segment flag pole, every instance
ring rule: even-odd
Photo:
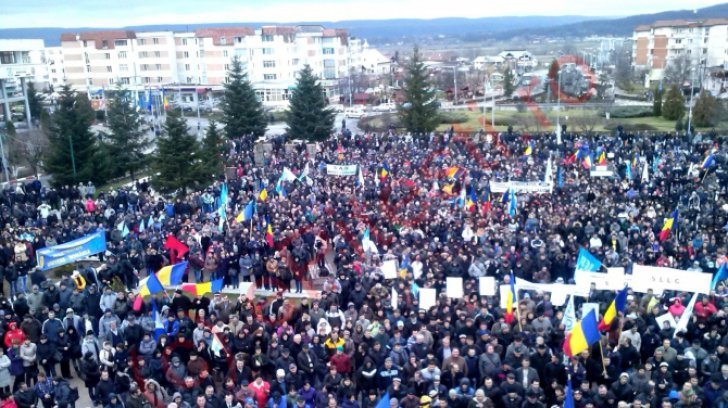
[[[603,369],[603,374],[606,378],[607,372],[606,367],[604,361],[604,355],[603,351],[601,335],[598,344],[599,342],[599,347],[601,359],[601,361]]]

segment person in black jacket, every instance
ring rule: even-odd
[[[25,382],[21,382],[19,389],[12,395],[18,408],[31,408],[37,404],[37,398],[35,393],[33,389],[29,388]]]
[[[40,341],[37,345],[37,359],[38,363],[42,366],[47,376],[51,377],[55,376],[55,366],[56,362],[55,359],[57,350],[54,344],[48,341],[48,339],[45,335],[41,335]]]
[[[110,372],[105,370],[101,372],[101,376],[99,381],[95,388],[96,399],[101,402],[102,405],[107,405],[110,401],[111,395],[115,393],[115,385],[113,381],[110,377]]]
[[[61,377],[57,377],[53,380],[54,390],[54,396],[56,404],[58,408],[73,408],[75,405],[75,401],[72,395],[71,388],[69,384]]]
[[[82,378],[89,394],[89,398],[94,402],[95,406],[99,400],[96,391],[96,387],[100,380],[100,376],[101,376],[99,363],[95,359],[91,352],[87,352],[83,358],[80,365]]]

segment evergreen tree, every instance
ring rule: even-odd
[[[712,127],[717,126],[721,118],[722,110],[719,101],[709,93],[703,89],[698,98],[697,98],[693,107],[693,125],[697,127]]]
[[[51,118],[48,155],[45,165],[46,170],[53,175],[53,184],[59,186],[88,181],[103,183],[103,172],[99,171],[97,160],[98,145],[95,137],[91,132],[90,127],[93,122],[93,111],[85,94],[75,94],[67,84],[62,90],[56,109]]]
[[[223,173],[224,171],[224,164],[223,157],[225,148],[223,140],[215,121],[210,121],[205,137],[202,141],[200,156],[201,156],[200,167],[199,173],[203,177],[211,179]]]
[[[188,188],[192,188],[200,178],[196,168],[199,158],[199,148],[197,138],[188,132],[187,123],[178,110],[171,110],[167,112],[162,134],[159,138],[157,144],[157,151],[152,164],[152,168],[155,175],[151,182],[159,192],[168,193],[178,190],[184,191]]]
[[[676,85],[672,85],[665,97],[662,108],[662,116],[668,120],[676,120],[682,118],[685,111],[683,94]]]
[[[228,138],[247,137],[252,134],[256,138],[265,134],[267,122],[261,102],[257,98],[253,88],[245,72],[243,72],[242,65],[238,57],[234,57],[232,61],[232,66],[229,72],[229,81],[225,86],[225,90],[222,107],[223,113],[222,121],[225,125],[225,131]]]
[[[323,88],[309,65],[305,65],[299,73],[295,88],[289,100],[289,109],[286,116],[289,136],[294,139],[300,139],[312,141],[322,141],[327,139],[331,133],[335,117],[335,112],[326,106],[326,101]]]
[[[440,122],[438,107],[439,104],[436,98],[436,91],[429,81],[428,73],[417,47],[415,47],[411,58],[406,67],[406,71],[405,84],[403,90],[405,100],[404,104],[400,106],[398,112],[401,124],[410,132],[414,134],[422,134],[430,132],[436,128]]]
[[[29,108],[31,114],[31,118],[35,120],[39,120],[42,110],[42,105],[38,95],[37,91],[33,82],[29,81],[26,88]]]
[[[117,89],[109,103],[107,111],[107,125],[111,132],[106,139],[107,149],[110,159],[109,174],[115,177],[125,176],[128,171],[134,180],[136,172],[142,168],[145,160],[144,150],[148,145],[140,116],[132,104],[130,93],[123,89]]]
[[[515,81],[514,75],[510,67],[507,67],[504,73],[504,77],[503,81],[504,83],[503,87],[505,96],[510,98],[515,90],[514,79]]]
[[[656,89],[654,93],[653,108],[653,116],[658,117],[662,116],[663,90],[662,92],[659,88],[657,89]]]

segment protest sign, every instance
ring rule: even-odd
[[[432,307],[436,305],[437,296],[436,289],[432,288],[419,288],[419,307],[422,309],[428,310]]]
[[[357,165],[337,165],[327,164],[326,167],[327,174],[333,176],[352,176],[357,174]]]
[[[494,296],[496,292],[496,283],[494,277],[479,277],[479,294],[482,296]]]
[[[382,263],[381,269],[383,273],[385,279],[396,279],[397,277],[397,267],[396,260],[389,260]]]
[[[710,294],[710,289],[712,278],[712,274],[674,269],[672,268],[648,266],[634,264],[631,279],[629,279],[630,287],[636,292],[643,293],[647,293],[648,289],[653,289],[655,292],[669,290],[706,294]]]
[[[463,283],[463,279],[460,277],[446,277],[446,292],[448,297],[451,298],[459,299],[464,297]]]

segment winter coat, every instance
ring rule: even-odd
[[[12,364],[11,359],[7,355],[3,355],[0,359],[0,387],[8,387],[12,384],[12,380],[10,370]]]

